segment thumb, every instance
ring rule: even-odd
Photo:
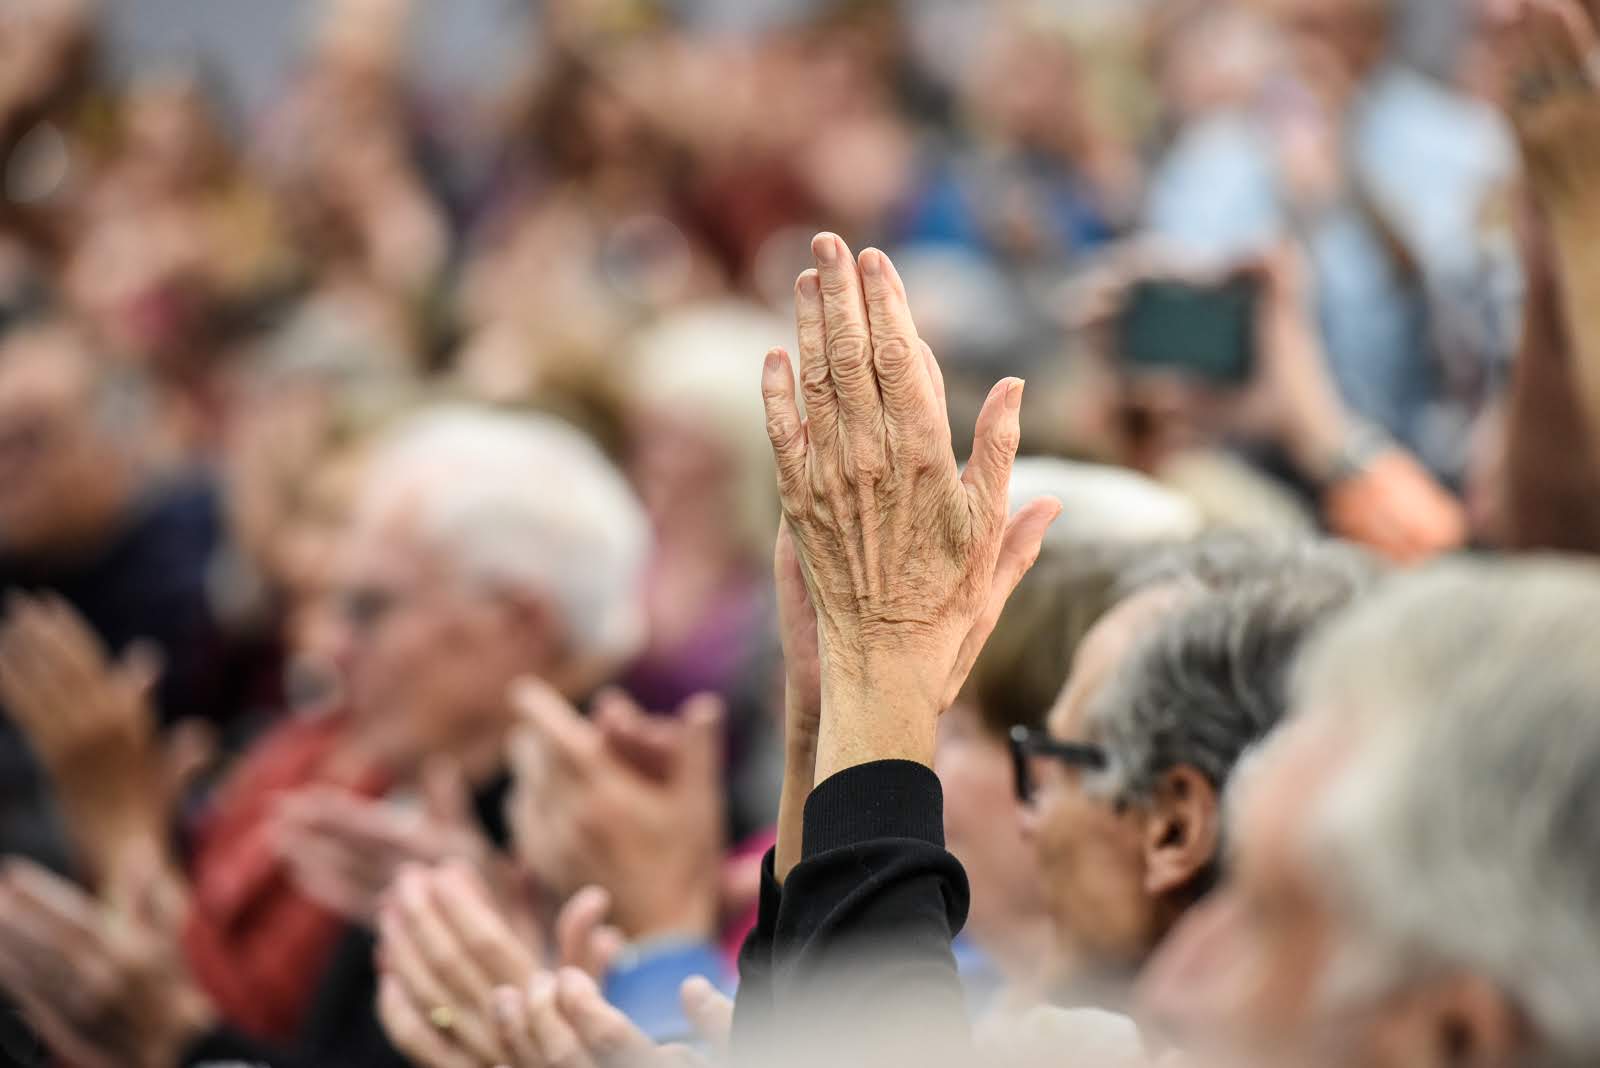
[[[1009,598],[1038,557],[1046,532],[1062,510],[1060,502],[1052,498],[1041,498],[1023,507],[1006,525],[995,569],[984,608],[963,642],[945,696],[947,706],[954,701],[994,628]]]
[[[636,770],[656,779],[665,779],[670,773],[674,758],[670,731],[663,728],[664,724],[649,715],[626,693],[616,687],[608,687],[597,696],[593,704],[593,719],[610,749]]]
[[[138,694],[148,694],[158,682],[165,669],[165,658],[160,647],[147,640],[137,640],[130,644],[123,654],[117,669],[121,678]]]
[[[162,756],[164,784],[168,811],[176,811],[187,794],[218,759],[220,745],[216,728],[206,721],[192,718],[180,721],[168,731]]]
[[[685,734],[682,771],[684,775],[712,779],[719,782],[722,773],[724,738],[725,704],[722,698],[714,694],[702,693],[689,698],[679,710]]]
[[[421,784],[426,814],[439,825],[457,828],[475,828],[471,795],[459,763],[447,757],[436,757],[427,761],[423,769]]]
[[[556,916],[555,931],[560,966],[578,968],[598,978],[608,971],[621,947],[612,945],[602,924],[612,905],[611,893],[601,886],[587,886],[571,897]]]
[[[725,1052],[729,1044],[733,1014],[733,1002],[704,976],[693,976],[683,982],[680,989],[680,1000],[685,1014],[702,1041],[715,1052]]]
[[[1011,471],[1020,442],[1020,408],[1024,386],[1021,379],[1007,378],[996,385],[986,399],[977,419],[972,453],[962,477],[972,499],[972,506],[982,525],[979,529],[998,533],[1005,522]]]

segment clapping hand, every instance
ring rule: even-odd
[[[379,912],[379,961],[381,976],[378,1011],[388,1036],[402,1052],[423,1068],[481,1068],[518,1063],[500,1031],[493,1009],[495,992],[505,988],[526,990],[547,976],[544,944],[536,932],[521,931],[496,905],[483,881],[471,867],[456,864],[430,869],[409,869],[401,875]],[[610,896],[594,887],[575,894],[556,919],[557,964],[590,975],[603,975],[623,946],[621,936],[604,922]]]
[[[119,661],[111,662],[98,638],[70,606],[58,598],[15,596],[10,600],[0,635],[0,699],[25,733],[53,783],[88,873],[102,884],[111,880],[121,860],[136,852],[144,858],[161,855],[173,790],[156,737],[156,722],[149,695],[160,668],[153,653],[137,645]]]
[[[722,786],[722,707],[716,697],[693,697],[675,717],[649,717],[619,692],[606,693],[597,701],[594,718],[587,720],[547,685],[532,680],[518,685],[513,698],[521,718],[511,744],[515,784],[510,809],[515,849],[527,869],[554,898],[562,899],[582,885],[600,885],[612,894],[614,921],[627,937],[637,940],[667,936],[705,938],[713,934],[719,903],[719,875],[724,831]]]
[[[424,806],[413,810],[383,799],[366,799],[332,786],[310,787],[285,796],[275,814],[275,845],[303,892],[315,901],[354,922],[372,923],[378,904],[404,866],[434,866],[450,860],[465,861],[500,884],[506,880],[496,853],[477,825],[466,785],[457,766],[437,761],[424,769]]]
[[[182,915],[173,911],[165,874],[156,868],[134,876],[138,884],[120,889],[116,896],[128,903],[125,909],[106,907],[73,885],[25,861],[11,861],[0,875],[0,984],[57,1057],[82,1068],[172,1068],[185,1048],[213,1022],[214,1010],[187,974],[176,948],[175,928]]]
[[[819,780],[853,764],[892,756],[931,762],[936,715],[952,701],[1015,585],[1030,566],[1059,504],[1040,500],[1007,521],[1008,476],[1020,441],[1021,380],[1005,379],[991,391],[978,417],[972,458],[962,473],[953,454],[941,372],[931,351],[917,334],[901,279],[884,253],[868,249],[857,262],[841,238],[824,232],[812,241],[817,267],[800,275],[796,288],[800,386],[787,352],[775,349],[766,356],[762,386],[785,523],[793,538],[818,621],[823,707],[816,773]],[[800,419],[799,395],[803,395],[807,417]]]

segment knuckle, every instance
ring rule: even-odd
[[[834,361],[847,367],[864,366],[869,363],[868,356],[870,344],[866,331],[858,325],[851,324],[829,329],[828,344],[830,355]]]
[[[827,363],[819,360],[808,364],[802,369],[800,377],[802,389],[809,399],[825,395],[831,386],[831,371]]]
[[[875,353],[875,360],[880,374],[898,379],[908,377],[917,360],[922,359],[920,352],[916,352],[901,338],[891,338],[878,344]]]

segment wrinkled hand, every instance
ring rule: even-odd
[[[386,800],[361,798],[334,787],[314,786],[283,797],[275,814],[274,842],[305,895],[354,922],[371,923],[379,903],[403,867],[432,866],[452,860],[464,861],[491,879],[503,900],[506,890],[495,851],[476,824],[466,784],[457,766],[435,761],[424,774],[425,808],[407,809]]]
[[[812,241],[818,267],[801,274],[796,287],[800,385],[808,417],[800,418],[793,367],[782,349],[767,354],[762,386],[785,523],[792,535],[818,622],[825,708],[838,708],[839,716],[824,715],[818,777],[865,759],[898,756],[930,761],[934,720],[959,689],[1010,593],[1032,562],[1059,504],[1041,500],[1007,521],[1007,492],[1011,465],[1020,442],[1021,380],[1005,379],[991,391],[978,417],[973,455],[963,474],[954,457],[938,362],[916,332],[900,279],[886,256],[869,248],[857,263],[842,239],[824,232]],[[878,728],[898,717],[892,739]]]
[[[1574,0],[1521,0],[1510,32],[1509,114],[1523,150],[1530,185],[1547,210],[1558,211],[1593,202],[1600,177],[1600,39],[1592,20]]]
[[[574,969],[564,969],[556,975],[542,975],[524,988],[505,987],[494,992],[493,1015],[503,1045],[511,1055],[506,1068],[700,1068],[711,1063],[699,1054],[682,1046],[658,1046],[604,998],[591,976]]]
[[[531,680],[515,687],[513,698],[521,719],[511,744],[515,784],[510,813],[516,851],[528,870],[559,899],[585,883],[602,886],[612,894],[615,922],[629,938],[637,940],[666,935],[710,936],[715,926],[723,829],[721,776],[723,715],[720,700],[705,696],[690,699],[676,717],[649,717],[618,692],[601,696],[592,721],[584,718],[547,685]]]
[[[106,908],[73,885],[25,861],[11,861],[0,875],[0,987],[19,1005],[33,1027],[58,1057],[81,1068],[172,1068],[183,1050],[214,1023],[214,1010],[189,977],[176,949],[162,886],[156,881],[134,895],[136,907],[121,913]]]
[[[489,998],[498,987],[525,987],[546,973],[541,940],[524,935],[493,903],[487,888],[471,869],[458,864],[429,870],[412,869],[403,874],[381,909],[379,924],[380,1018],[391,1041],[414,1062],[426,1068],[462,1068],[505,1064],[506,1048],[495,1031]],[[602,923],[610,897],[598,888],[587,888],[569,900],[556,921],[559,962],[588,974],[603,975],[622,948],[622,936]]]
[[[149,692],[159,671],[153,654],[137,646],[119,663],[111,663],[99,641],[73,609],[58,597],[13,597],[0,632],[0,698],[23,730],[52,780],[87,868],[97,880],[106,881],[127,849],[149,850],[162,839],[169,802]]]

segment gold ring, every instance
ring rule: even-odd
[[[455,1011],[448,1005],[440,1005],[431,1009],[428,1014],[428,1019],[434,1028],[443,1033],[449,1033],[454,1029],[456,1021]]]

